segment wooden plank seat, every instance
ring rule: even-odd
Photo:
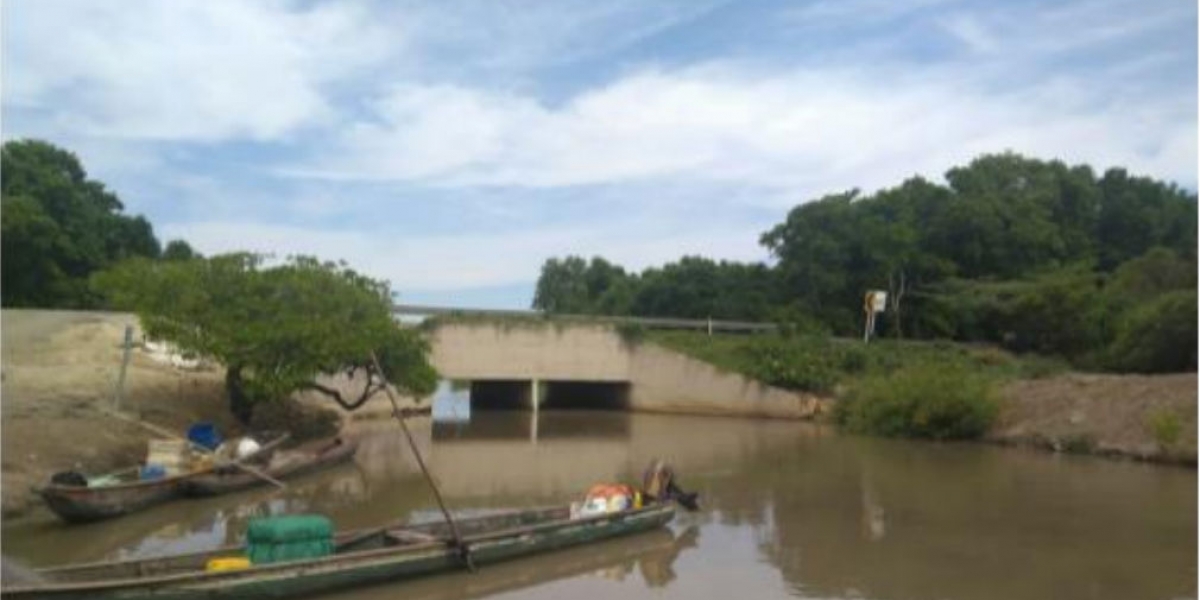
[[[405,529],[388,530],[385,535],[390,545],[408,545],[433,542],[438,541],[438,537],[427,533]]]

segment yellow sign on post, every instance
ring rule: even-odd
[[[864,342],[868,342],[874,330],[876,313],[885,312],[886,306],[887,292],[878,290],[872,290],[865,293],[864,298],[864,311],[865,315],[864,338]]]

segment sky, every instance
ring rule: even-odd
[[[599,255],[635,271],[694,255],[738,261],[770,261],[758,238],[798,204],[855,187],[871,193],[917,175],[939,181],[945,171],[983,153],[1007,151],[1105,168],[1116,166],[1197,189],[1197,3],[1189,0],[1028,0],[596,1],[174,0],[4,0],[1,5],[0,130],[5,140],[34,136],[76,152],[89,173],[118,193],[129,213],[146,215],[163,241],[180,237],[205,254],[241,250],[345,260],[357,270],[391,282],[402,302],[490,308],[528,308],[540,267],[549,257]]]

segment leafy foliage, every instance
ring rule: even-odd
[[[1107,365],[1117,370],[1149,373],[1160,372],[1195,371],[1197,367],[1197,293],[1195,289],[1168,293],[1146,304],[1135,307],[1122,317],[1114,342],[1108,350],[1109,358]]]
[[[201,257],[185,240],[172,240],[166,246],[163,251],[162,256],[163,260],[188,260]]]
[[[573,312],[761,320],[780,322],[786,331],[861,336],[863,293],[874,288],[888,291],[889,303],[876,328],[878,334],[895,338],[939,338],[1000,344],[1011,350],[1062,356],[1085,368],[1151,370],[1193,368],[1194,360],[1176,360],[1166,345],[1186,342],[1196,316],[1161,312],[1183,304],[1155,304],[1166,295],[1195,288],[1197,197],[1173,185],[1111,169],[1098,177],[1091,168],[1004,154],[986,155],[947,172],[945,186],[917,177],[867,196],[854,189],[799,204],[759,239],[776,259],[775,265],[727,263],[692,256],[639,274],[626,274],[601,259],[550,259],[544,267],[535,306],[552,312],[565,305]],[[620,274],[607,279],[601,295],[586,284],[597,265]],[[811,378],[790,367],[770,375],[773,381],[799,381]],[[1174,318],[1171,329],[1151,327],[1153,318]],[[599,302],[603,293],[620,297],[621,302]],[[764,350],[763,359],[769,362],[777,355]]]
[[[989,429],[999,410],[990,379],[979,373],[954,365],[928,363],[907,367],[888,374],[874,375],[856,382],[849,394],[835,406],[835,420],[848,431],[895,437],[912,437],[938,439],[964,439],[980,437]]]
[[[161,249],[149,223],[143,217],[122,215],[123,206],[119,199],[102,184],[89,178],[75,155],[41,140],[7,141],[0,152],[4,174],[0,188],[0,209],[5,217],[0,222],[0,273],[4,306],[83,308],[98,306],[102,301],[88,287],[88,275],[129,257],[157,257]]]
[[[1161,449],[1168,450],[1174,448],[1182,436],[1184,427],[1179,415],[1168,409],[1158,409],[1148,414],[1145,419],[1145,425]]]
[[[391,317],[388,285],[360,275],[342,264],[324,263],[308,257],[294,257],[280,265],[264,269],[262,257],[248,254],[228,254],[210,258],[179,261],[132,260],[95,276],[94,283],[116,306],[137,312],[148,336],[169,340],[183,351],[216,358],[227,367],[227,384],[233,411],[244,420],[249,419],[249,408],[255,401],[279,399],[297,390],[312,389],[326,394],[350,410],[383,388],[370,357],[376,352],[386,378],[398,387],[419,397],[432,392],[438,376],[426,360],[427,344],[416,332],[398,327]],[[358,398],[349,398],[314,381],[319,374],[366,374],[369,380]]]
[[[889,374],[900,369],[926,365],[946,365],[996,378],[1015,377],[1042,377],[1066,369],[1061,362],[1037,356],[1017,356],[992,347],[936,342],[882,340],[865,345],[855,341],[834,339],[824,335],[785,335],[709,336],[702,333],[683,331],[649,331],[647,339],[732,372],[781,388],[818,393],[831,393],[864,377]]]
[[[599,257],[592,258],[590,263],[574,255],[562,259],[552,258],[543,263],[532,307],[551,313],[658,316],[729,319],[764,319],[780,301],[775,279],[766,265],[714,261],[699,257],[683,257],[680,261],[644,271],[640,274],[630,274]]]

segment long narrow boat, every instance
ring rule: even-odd
[[[295,449],[276,452],[269,465],[260,470],[274,479],[282,480],[347,462],[353,459],[359,444],[357,440],[344,440],[340,437],[332,440],[325,440]],[[233,492],[265,484],[264,479],[258,475],[231,468],[224,468],[189,478],[185,483],[183,493],[189,496],[211,496]]]
[[[92,522],[116,517],[141,510],[182,496],[191,480],[214,473],[216,466],[190,472],[151,480],[132,479],[105,485],[69,485],[53,482],[36,490],[54,513],[67,522],[76,523]],[[268,457],[287,439],[288,435],[280,435],[265,443],[248,461]]]
[[[192,600],[222,598],[290,598],[360,585],[410,578],[467,567],[462,549],[454,545],[446,523],[352,531],[335,534],[335,552],[326,557],[254,566],[238,570],[210,571],[205,567],[210,559],[227,556],[241,548],[224,548],[213,551],[153,559],[94,563],[44,569],[35,572],[45,582],[21,584],[5,583],[0,596],[15,599],[121,599]],[[675,506],[668,503],[608,514],[572,519],[568,507],[519,512],[457,521],[463,542],[472,565],[481,565],[618,536],[652,530],[668,523],[675,515]]]

